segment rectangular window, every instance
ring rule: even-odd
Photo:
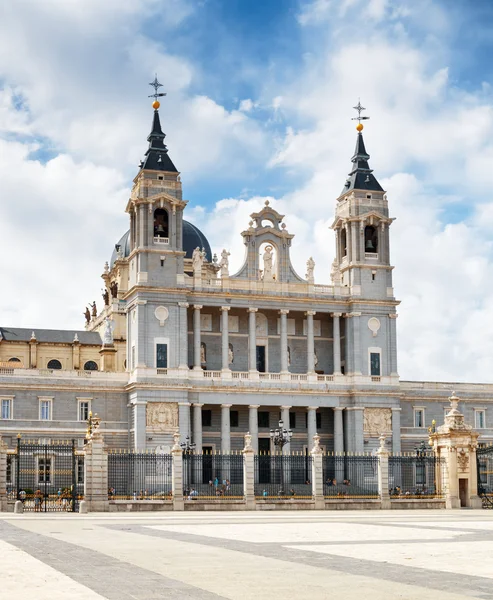
[[[210,410],[202,410],[202,426],[205,427],[211,427],[212,423],[212,411]]]
[[[12,419],[12,399],[10,398],[3,398],[1,401],[1,419],[3,420],[7,420]]]
[[[258,427],[261,428],[269,428],[270,425],[269,420],[269,412],[267,411],[259,411],[258,414]]]
[[[483,429],[486,427],[485,422],[485,410],[475,410],[475,428],[478,429]]]
[[[39,419],[45,421],[50,421],[52,418],[52,399],[40,399],[39,415]]]
[[[230,411],[230,426],[233,427],[238,427],[239,425],[239,413],[237,410],[234,410]]]
[[[167,368],[167,344],[158,344],[160,343],[156,344],[156,367],[159,368]]]
[[[87,421],[89,417],[90,407],[90,401],[81,400],[80,402],[79,400],[78,411],[78,420],[81,421]]]
[[[38,483],[51,483],[52,462],[52,458],[38,458]]]
[[[372,352],[370,354],[370,375],[373,376],[380,376],[381,374],[380,353]]]
[[[425,427],[424,410],[425,409],[414,409],[414,427],[417,428],[421,428]]]
[[[294,412],[290,412],[289,415],[289,428],[292,430],[296,428],[296,413]]]

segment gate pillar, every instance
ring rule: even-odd
[[[464,416],[458,409],[459,399],[453,391],[450,400],[451,410],[445,415],[445,423],[434,430],[430,428],[429,443],[434,449],[436,456],[444,462],[444,473],[437,472],[438,484],[442,486],[447,508],[459,508],[464,507],[481,508],[481,501],[477,492],[477,480],[476,451],[479,434],[473,430],[471,426],[465,423]]]
[[[7,448],[0,435],[0,512],[7,511]]]
[[[87,504],[87,507],[90,512],[105,512],[109,511],[108,491],[108,458],[107,453],[104,448],[104,441],[103,436],[97,428],[91,432],[89,439],[85,447],[84,474],[84,498]]]

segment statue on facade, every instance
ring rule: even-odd
[[[105,290],[102,290],[102,295],[104,303],[105,306],[109,306],[109,294],[107,289],[103,289]]]
[[[116,281],[115,281],[110,284],[110,290],[112,298],[117,298],[118,290],[118,285]]]
[[[339,267],[335,258],[334,260],[331,267],[331,273],[330,275],[333,285],[340,285],[341,281],[341,275]]]
[[[219,266],[221,270],[221,277],[228,277],[229,275],[229,259],[230,253],[225,249],[223,249],[221,253],[221,259],[219,263]]]
[[[103,341],[103,345],[113,345],[114,339],[113,340],[114,321],[107,316],[104,320]]]
[[[206,346],[204,342],[201,342],[200,349],[200,356],[201,364],[205,364],[206,362]]]
[[[307,267],[306,278],[308,282],[313,284],[314,282],[314,274],[315,262],[311,256],[307,261],[306,265]]]
[[[228,360],[229,364],[232,364],[234,361],[234,352],[233,345],[231,344],[229,344],[228,349]]]
[[[196,277],[201,277],[202,268],[205,258],[206,254],[203,248],[202,250],[197,246],[193,252],[192,259],[192,263],[194,275]]]
[[[85,310],[85,312],[83,313],[86,320],[86,324],[89,324],[91,319],[91,315],[90,311],[88,307],[86,307]]]
[[[94,300],[92,304],[90,304],[91,308],[91,311],[92,317],[96,318],[97,316],[97,308],[96,303]]]
[[[273,246],[267,245],[265,249],[263,256],[263,262],[264,266],[263,273],[263,281],[271,281],[274,279],[273,274]]]

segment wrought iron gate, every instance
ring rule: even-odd
[[[18,438],[16,455],[13,454],[16,486],[16,498],[24,504],[24,511],[33,512],[77,512],[79,500],[83,495],[83,456],[76,453],[75,439],[67,442],[43,443],[24,441]]]
[[[477,471],[478,493],[482,501],[483,508],[493,509],[493,446],[486,446],[477,449]]]

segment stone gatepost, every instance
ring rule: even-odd
[[[255,451],[252,445],[252,435],[248,432],[245,436],[245,445],[242,451],[243,457],[243,475],[244,497],[247,510],[256,510],[255,487]]]
[[[381,509],[387,510],[391,508],[389,489],[389,453],[386,447],[386,436],[382,433],[379,437],[380,445],[377,451],[378,460],[378,487],[381,504]]]
[[[173,510],[180,511],[184,510],[183,479],[183,451],[180,445],[180,432],[178,428],[173,435],[174,444],[171,450],[172,458],[172,484],[173,506]]]
[[[7,447],[0,435],[0,512],[7,511]]]
[[[85,508],[91,512],[105,512],[109,511],[108,491],[108,456],[104,446],[103,434],[99,430],[99,418],[91,415],[88,433],[88,441],[85,447],[84,472],[84,492]]]
[[[440,465],[437,465],[437,484],[442,486],[446,502],[446,508],[458,508],[462,507],[481,508],[481,500],[477,494],[477,472],[476,451],[479,434],[472,429],[464,420],[464,416],[458,409],[459,399],[453,391],[450,400],[451,409],[445,417],[445,423],[434,431],[430,429],[429,443],[433,448],[436,456],[444,462],[443,471],[440,478]]]
[[[320,447],[320,436],[316,433],[313,437],[313,447],[310,453],[312,457],[312,493],[315,505],[315,510],[322,510],[325,508],[324,489],[323,466],[323,453]]]

